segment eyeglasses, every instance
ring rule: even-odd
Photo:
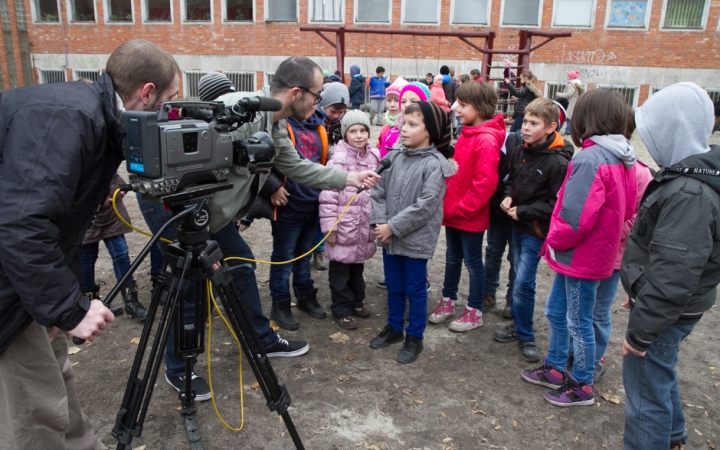
[[[313,92],[307,88],[302,86],[295,86],[298,88],[309,93],[314,96],[314,101],[313,105],[317,105],[322,101],[322,97],[321,94],[317,94]]]

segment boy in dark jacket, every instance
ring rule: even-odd
[[[712,103],[706,93],[694,83],[679,83],[664,89],[651,97],[636,113],[637,129],[650,154],[661,169],[645,191],[644,198],[628,240],[621,267],[622,284],[629,297],[624,306],[631,308],[626,338],[622,346],[624,386],[627,394],[625,412],[624,447],[629,450],[664,449],[680,449],[686,440],[685,423],[675,370],[680,343],[689,335],[702,316],[715,302],[720,275],[720,148],[707,145],[713,126]]]
[[[557,194],[563,183],[569,162],[574,153],[574,148],[556,131],[559,120],[559,110],[555,103],[547,99],[536,99],[525,108],[522,132],[524,143],[516,145],[510,157],[508,182],[505,187],[505,198],[499,206],[512,220],[512,247],[515,276],[512,303],[513,323],[494,334],[494,340],[505,343],[519,341],[523,359],[527,361],[538,361],[540,357],[535,342],[533,319],[535,300],[535,279],[540,258],[539,254],[548,230],[552,213],[557,199]]]
[[[351,109],[359,109],[361,105],[365,103],[365,85],[366,79],[361,73],[360,67],[356,65],[352,65],[350,68],[351,79],[352,78],[349,90]]]

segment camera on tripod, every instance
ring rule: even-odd
[[[282,104],[277,100],[261,97],[250,97],[242,99],[232,106],[227,106],[222,102],[175,101],[162,103],[157,112],[126,111],[121,115],[127,134],[123,145],[132,189],[150,200],[181,192],[205,185],[221,185],[227,183],[232,165],[243,167],[252,173],[268,173],[272,167],[275,150],[271,137],[266,132],[257,132],[246,140],[233,140],[232,133],[245,123],[252,121],[258,111],[276,111],[281,109]],[[181,119],[169,120],[169,113],[174,108],[181,108]]]

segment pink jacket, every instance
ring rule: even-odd
[[[325,242],[325,255],[329,260],[348,264],[357,264],[362,263],[371,258],[376,250],[375,237],[369,223],[371,209],[370,190],[364,190],[350,205],[335,230],[336,240],[334,244]],[[340,141],[335,147],[327,166],[350,172],[370,170],[375,170],[379,164],[380,158],[378,150],[368,145],[365,156],[361,156],[359,150],[352,147],[344,141]],[[343,191],[333,190],[322,191],[319,197],[319,207],[320,225],[323,233],[328,233],[350,199],[358,189],[354,187],[345,187]]]
[[[637,199],[635,211],[631,219],[624,223],[620,245],[615,264],[614,270],[619,270],[621,267],[622,258],[627,244],[627,240],[634,223],[645,190],[650,182],[653,178],[652,174],[648,166],[639,160],[636,163],[636,178],[638,187],[637,192]]]
[[[582,151],[571,160],[565,180],[558,194],[558,200],[554,208],[547,237],[542,252],[549,266],[557,272],[570,277],[591,280],[605,279],[612,274],[619,250],[624,224],[635,215],[637,199],[637,183],[635,171],[635,156],[631,145],[622,135],[594,136],[584,142]]]
[[[450,113],[450,106],[447,101],[443,87],[434,83],[430,87],[430,91],[431,95],[430,100],[431,102],[436,104],[442,108],[446,113]]]
[[[380,132],[380,135],[378,141],[378,147],[379,153],[381,158],[384,158],[390,150],[394,147],[397,142],[401,132],[400,129],[400,124],[403,122],[401,117],[397,122],[396,126],[384,125]]]

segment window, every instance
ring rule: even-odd
[[[650,86],[649,89],[649,97],[650,97],[664,88],[666,86]]]
[[[298,22],[298,9],[297,0],[265,0],[266,17],[266,21],[275,21]]]
[[[145,20],[152,22],[171,22],[172,20],[171,0],[146,0],[146,9]]]
[[[344,22],[344,0],[309,0],[310,22]]]
[[[200,71],[184,71],[184,77],[183,90],[186,100],[199,100],[198,85],[200,78],[210,72]]]
[[[540,6],[541,0],[504,0],[503,16],[502,21],[502,25],[512,25],[540,26],[540,14],[541,10]]]
[[[713,103],[713,104],[719,101],[720,101],[720,88],[707,88],[706,90],[711,99]]]
[[[61,69],[39,69],[39,78],[41,84],[52,83],[61,83],[66,81],[66,77],[65,70]]]
[[[79,69],[74,71],[73,76],[73,80],[78,81],[76,80],[84,79],[92,81],[96,81],[99,77],[101,73],[101,70],[89,69]]]
[[[265,72],[265,76],[264,85],[265,85],[269,86],[272,82],[274,77],[274,72]]]
[[[129,23],[133,22],[133,9],[131,0],[107,0],[105,9],[107,14],[106,21],[109,22],[122,22]]]
[[[607,27],[634,28],[646,28],[649,16],[647,13],[650,5],[648,0],[634,1],[616,1],[612,0],[609,7]]]
[[[392,4],[391,0],[355,0],[355,21],[358,22],[381,23],[391,23],[391,8]]]
[[[59,18],[58,5],[57,0],[34,0],[33,2],[35,18],[34,17],[35,22],[59,23]]]
[[[598,84],[596,88],[605,88],[615,90],[621,93],[630,107],[636,108],[638,104],[638,100],[639,86],[619,85]]]
[[[210,22],[212,19],[212,15],[211,0],[184,0],[184,7],[183,11],[184,15],[183,20],[191,22]]]
[[[414,23],[437,24],[439,21],[439,0],[404,0],[402,9],[403,15],[402,23]]]
[[[489,4],[489,0],[454,0],[451,7],[452,11],[451,15],[453,24],[461,24],[484,25],[488,25]]]
[[[235,88],[237,92],[252,92],[256,91],[255,83],[256,81],[256,72],[233,72],[227,71],[223,72],[232,83]]]
[[[563,92],[566,85],[566,83],[558,82],[553,82],[545,81],[545,97],[552,100],[556,99],[556,93]]]
[[[225,0],[225,21],[251,22],[254,21],[254,0]]]
[[[95,17],[94,0],[71,0],[68,2],[69,6],[70,22],[95,22]]]
[[[595,7],[595,0],[556,0],[554,8],[554,26],[561,27],[592,27],[593,13]]]
[[[707,0],[666,0],[664,12],[663,28],[670,29],[702,29],[704,26],[704,19]]]

